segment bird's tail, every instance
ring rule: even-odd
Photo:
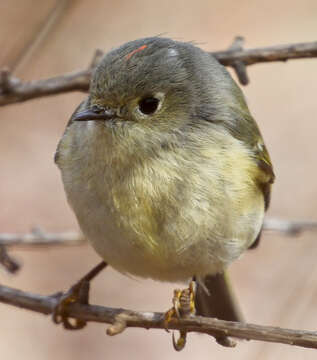
[[[195,302],[196,310],[197,315],[216,318],[229,321],[235,321],[244,322],[244,319],[230,283],[228,274],[226,272],[218,274],[205,276],[204,284],[200,284],[197,282]]]

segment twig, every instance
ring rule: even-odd
[[[80,233],[72,232],[48,233],[41,229],[37,228],[30,233],[21,234],[7,233],[0,233],[0,246],[12,247],[45,246],[76,246],[85,243],[85,239]],[[317,221],[293,221],[274,218],[268,218],[264,220],[263,229],[266,231],[278,232],[288,236],[297,236],[306,231],[317,231]]]
[[[31,233],[22,234],[4,233],[0,234],[0,245],[9,247],[42,246],[57,246],[61,245],[66,246],[75,246],[83,244],[85,241],[84,237],[80,234],[75,232],[70,232],[50,233],[46,232],[38,228],[34,228]]]
[[[194,332],[204,333],[212,336],[218,338],[222,336],[227,337],[235,337],[243,339],[263,341],[293,345],[310,348],[317,348],[317,332],[299,330],[283,329],[283,328],[225,321],[216,319],[197,316],[193,316],[179,319],[175,318],[171,319],[168,324],[170,329]],[[115,335],[123,331],[127,327],[134,327],[148,329],[164,329],[164,313],[140,312],[122,309],[105,307],[93,305],[70,304],[68,307],[68,313],[70,317],[89,322],[96,322],[112,324],[106,332],[110,335]],[[0,285],[0,302],[48,315],[52,313],[59,300],[61,294],[46,296],[26,292]]]
[[[294,221],[286,220],[275,218],[268,218],[264,220],[263,229],[266,231],[273,231],[281,233],[287,236],[297,236],[301,234],[306,231],[317,231],[317,221]]]
[[[104,52],[100,49],[96,49],[91,62],[89,66],[90,69],[94,69],[97,66],[104,54]]]
[[[43,19],[43,22],[33,30],[32,38],[25,44],[19,53],[11,63],[11,70],[18,71],[29,61],[36,50],[40,48],[41,44],[43,43],[54,27],[64,14],[67,7],[71,1],[69,0],[61,0],[58,1],[45,19]]]
[[[244,62],[240,60],[237,60],[231,64],[231,66],[234,70],[239,81],[242,85],[247,85],[249,82],[249,78],[247,74],[246,66]],[[244,38],[240,36],[237,36],[234,40],[231,46],[230,46],[228,50],[234,52],[241,51],[243,50]]]
[[[9,93],[13,90],[12,89],[10,78],[10,72],[8,68],[4,68],[0,70],[0,93],[5,94]]]
[[[8,272],[13,274],[19,270],[20,266],[17,262],[16,260],[15,260],[8,254],[6,249],[5,246],[0,244],[0,263]]]
[[[23,82],[12,76],[6,70],[6,82],[0,82],[0,106],[21,102],[40,97],[75,91],[88,91],[92,70],[90,65],[88,69],[38,81]],[[242,49],[242,38],[240,37],[235,40],[233,45],[226,51],[211,52],[211,54],[217,58],[223,65],[232,67],[237,71],[240,81],[245,85],[248,80],[245,72],[242,68],[249,65],[262,62],[285,61],[292,59],[317,57],[317,42],[303,43],[283,45],[262,48],[248,49],[246,50]],[[95,60],[91,63],[95,66],[97,63],[95,54]],[[98,59],[100,61],[101,54],[100,52]]]
[[[302,58],[313,58],[317,57],[317,41],[313,42],[291,44],[279,45],[275,46],[251,49],[245,49],[229,51],[222,51],[212,52],[211,54],[217,58],[219,62],[226,66],[231,66],[236,61],[242,61],[246,66],[252,65],[258,63],[266,62],[285,61]]]
[[[91,73],[91,69],[66,74],[48,79],[27,82],[23,82],[12,76],[9,77],[10,91],[0,88],[0,106],[1,106],[24,101],[36,98],[52,95],[74,91],[88,91]]]

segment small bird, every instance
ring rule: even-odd
[[[84,234],[104,261],[123,274],[169,282],[184,282],[194,277],[197,283],[196,302],[197,314],[212,316],[227,320],[242,320],[227,282],[225,269],[245,251],[257,243],[260,236],[265,211],[268,207],[274,175],[270,158],[257,125],[249,111],[241,91],[224,67],[210,54],[189,43],[158,37],[151,37],[128,42],[105,55],[94,71],[88,96],[74,112],[58,145],[55,160],[60,170],[67,197]]]

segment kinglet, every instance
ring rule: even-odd
[[[230,320],[241,320],[224,275],[224,270],[259,238],[265,211],[269,205],[271,186],[274,176],[270,159],[259,130],[249,111],[242,93],[227,71],[214,57],[192,44],[159,37],[152,37],[129,42],[105,55],[93,74],[88,98],[80,104],[72,116],[56,151],[56,163],[60,169],[67,197],[84,234],[101,257],[115,269],[124,274],[170,282],[184,281],[194,277],[198,283],[196,305],[198,314]]]

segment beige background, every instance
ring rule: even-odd
[[[2,0],[0,4],[0,66],[7,65],[17,70],[15,74],[25,79],[38,79],[86,67],[89,63],[96,48],[107,50],[128,40],[163,33],[176,39],[194,40],[207,50],[219,50],[227,47],[235,35],[245,35],[249,47],[316,40],[317,24],[317,4],[316,0],[218,1],[120,0],[112,1]],[[35,224],[52,231],[77,229],[76,221],[66,202],[58,171],[53,162],[55,147],[74,108],[85,95],[73,93],[0,108],[0,178],[0,232],[27,232]],[[317,124],[316,120],[317,60],[300,60],[291,62],[254,65],[248,69],[252,84],[244,89],[250,107],[261,128],[272,157],[277,177],[269,216],[294,219],[316,219],[317,205],[316,138]],[[112,338],[105,336],[105,325],[91,324],[81,332],[68,332],[54,325],[47,317],[0,304],[0,335],[1,359],[87,359],[127,358],[132,359],[194,358],[203,359],[277,359],[282,356],[286,359],[316,359],[317,352],[313,350],[259,342],[241,342],[236,349],[227,349],[219,346],[207,336],[190,334],[187,347],[180,353],[173,352],[170,335],[163,331],[131,329],[119,336]],[[266,234],[259,249],[246,255],[231,268],[235,286],[247,319],[251,322],[292,328],[317,330],[317,247],[315,235],[309,234],[293,239]],[[47,294],[66,288],[100,260],[88,245],[76,248],[14,251],[13,255],[24,265],[19,274],[11,277],[1,269],[0,282],[21,289]],[[105,272],[93,283],[92,302],[117,307],[124,306],[132,309],[162,311],[169,307],[174,285],[132,280],[110,270]],[[43,30],[48,18],[56,17],[55,23]],[[59,11],[52,11],[59,3]]]

